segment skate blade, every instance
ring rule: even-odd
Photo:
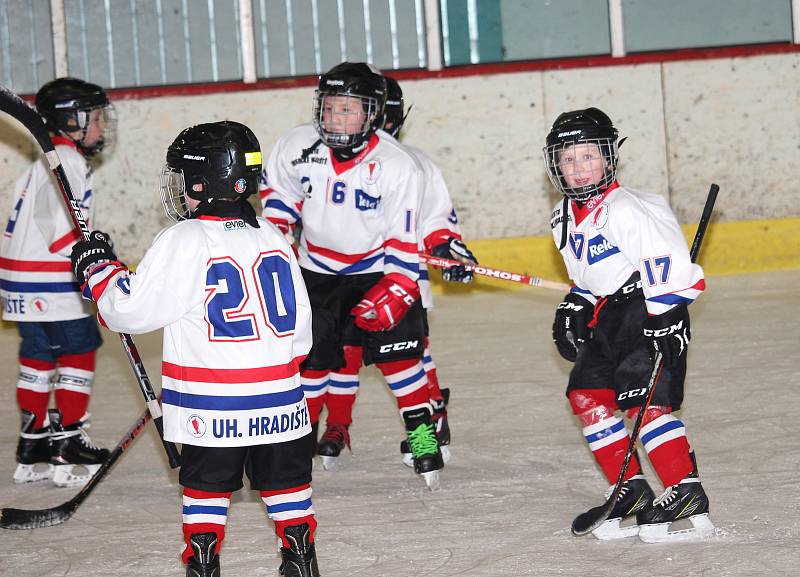
[[[451,458],[451,454],[448,446],[441,446],[440,449],[442,456],[444,464],[448,464]],[[403,464],[410,468],[414,466],[412,453],[402,453],[402,460]]]
[[[52,479],[54,474],[54,465],[47,463],[38,463],[34,464],[18,464],[13,477],[14,483],[19,484],[40,482]]]
[[[440,489],[440,470],[430,471],[431,472],[420,473],[427,486],[430,491],[436,491]]]
[[[611,540],[622,539],[637,536],[639,533],[639,526],[635,524],[621,527],[622,518],[608,519],[601,525],[592,531],[593,536],[600,540]]]
[[[658,543],[688,541],[692,541],[710,537],[715,531],[715,527],[711,521],[707,513],[696,515],[688,518],[693,527],[674,531],[669,530],[672,523],[666,523],[646,525],[639,526],[639,537],[643,542],[650,543]]]
[[[52,480],[54,485],[61,487],[81,487],[87,484],[88,482],[101,466],[101,464],[79,465],[70,464],[68,465],[56,465]],[[87,473],[80,473],[79,470],[85,470]]]
[[[329,471],[335,471],[341,469],[341,462],[339,461],[339,457],[325,456],[320,456],[322,466],[324,470]]]

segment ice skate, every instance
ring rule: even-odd
[[[449,388],[441,388],[443,400],[431,400],[434,412],[433,415],[433,421],[443,461],[446,465],[450,460],[450,453],[449,449],[450,439],[450,432],[447,415],[447,406],[449,402]],[[400,447],[403,463],[409,467],[413,467],[413,456],[407,440],[402,440]]]
[[[622,522],[634,516],[640,511],[650,506],[655,496],[652,490],[643,475],[638,474],[623,483],[617,500],[607,520],[591,533],[599,540],[610,540],[631,537],[639,535],[639,525],[635,522],[621,527]],[[611,485],[606,493],[605,498],[609,499],[615,486]]]
[[[217,544],[217,535],[213,532],[205,532],[207,533],[193,534],[190,537],[190,544],[194,553],[188,560],[186,573],[186,577],[220,577],[220,562],[219,557],[215,552]]]
[[[96,447],[85,430],[88,426],[88,414],[78,421],[65,427],[61,423],[61,413],[56,409],[49,409],[50,427],[50,436],[52,444],[52,454],[49,462],[54,465],[53,483],[60,487],[72,487],[85,485],[108,457],[109,453],[108,449]],[[82,473],[79,469],[85,469],[88,473]]]
[[[327,423],[326,429],[318,443],[317,448],[317,454],[321,456],[322,460],[322,465],[325,470],[332,470],[338,467],[338,459],[342,450],[346,447],[350,449],[349,425],[345,425],[333,423]]]
[[[289,548],[281,547],[282,562],[279,571],[281,577],[320,577],[318,569],[314,543],[309,543],[310,531],[308,523],[287,527],[284,533],[290,544]]]
[[[17,467],[13,476],[14,482],[18,484],[48,480],[52,478],[54,473],[54,466],[50,464],[51,450],[49,425],[39,429],[34,429],[35,415],[28,411],[22,410],[20,435],[16,453]]]
[[[694,454],[692,451],[690,455],[693,465],[693,471],[678,484],[667,487],[663,494],[654,500],[653,506],[643,509],[637,513],[637,520],[640,527],[639,538],[646,543],[656,543],[695,540],[707,537],[714,533],[715,527],[709,517],[709,501],[701,485]],[[676,522],[685,526],[671,530]]]
[[[408,437],[408,442],[413,458],[414,471],[423,477],[426,484],[432,491],[438,489],[440,485],[439,472],[444,466],[441,452],[432,421],[432,413],[430,408],[426,406],[421,406],[403,410],[402,414]]]

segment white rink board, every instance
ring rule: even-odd
[[[797,412],[799,271],[710,279],[708,292],[692,307],[693,335],[685,408],[680,414],[697,455],[718,535],[706,542],[665,546],[632,541],[606,542],[570,536],[572,516],[600,503],[606,485],[584,445],[563,393],[569,365],[558,357],[549,337],[552,315],[560,294],[539,289],[439,298],[432,322],[432,348],[443,386],[451,386],[452,460],[442,474],[442,490],[431,494],[399,460],[398,445],[403,433],[394,403],[372,369],[366,372],[352,430],[353,452],[338,472],[315,471],[314,500],[320,526],[317,536],[319,564],[324,577],[514,577],[522,575],[592,577],[720,577],[797,575],[800,504],[797,487],[800,453]],[[72,518],[63,526],[19,532],[0,532],[0,575],[18,577],[183,576],[178,554],[181,547],[180,500],[176,474],[169,471],[152,429],[140,438]],[[256,493],[241,491],[234,498],[221,558],[223,575],[277,576],[278,561],[273,533]],[[0,331],[4,365],[0,394],[0,506],[44,508],[65,502],[76,490],[11,484],[18,417],[14,399],[16,333],[10,329]],[[92,437],[107,446],[114,445],[144,408],[116,335],[108,334],[99,359]],[[154,335],[136,338],[152,379],[158,385],[160,338]]]

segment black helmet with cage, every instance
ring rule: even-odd
[[[386,98],[386,80],[379,70],[370,64],[342,62],[320,76],[314,101],[313,122],[322,142],[331,148],[356,150],[369,140],[376,130],[382,126],[384,109]],[[357,128],[351,131],[344,131],[340,125],[334,125],[337,114],[331,114],[336,110],[340,110],[339,115],[354,114],[334,107],[336,97],[348,97],[357,99],[363,112],[363,119]]]
[[[258,178],[262,168],[262,158],[260,145],[254,133],[245,125],[232,121],[221,121],[212,123],[201,124],[184,129],[168,148],[165,166],[161,176],[161,196],[165,211],[169,218],[176,221],[188,219],[192,214],[186,196],[202,203],[211,203],[218,198],[233,199],[246,198],[258,191]]]
[[[387,93],[384,117],[384,130],[397,139],[406,117],[404,107],[403,92],[398,82],[393,78],[389,76],[385,76],[387,88]]]
[[[48,82],[41,87],[35,96],[36,109],[43,118],[48,131],[71,138],[86,156],[90,157],[111,146],[114,140],[116,128],[116,118],[114,109],[105,91],[98,85],[75,78],[63,77]],[[87,142],[87,134],[89,130],[92,113],[96,110],[100,111],[99,119],[104,125],[102,137],[91,143]],[[75,132],[81,134],[79,138],[74,137]]]
[[[563,194],[570,199],[582,202],[601,193],[615,180],[618,161],[618,132],[609,117],[599,109],[593,107],[561,113],[555,121],[546,139],[546,145],[543,150],[545,165],[552,183]],[[596,146],[596,152],[602,156],[603,174],[599,182],[588,181],[584,186],[570,187],[564,177],[570,175],[570,170],[576,170],[577,161],[572,157],[567,157],[564,152],[580,152],[576,145]],[[595,152],[595,148],[590,148],[587,153]]]

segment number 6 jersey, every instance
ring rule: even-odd
[[[260,228],[253,228],[240,219],[203,216],[170,226],[159,234],[133,274],[117,262],[95,267],[83,292],[96,301],[101,322],[114,331],[140,334],[164,327],[163,342],[162,386],[165,438],[170,441],[208,447],[241,446],[282,442],[299,438],[311,431],[304,396],[299,384],[299,366],[311,347],[311,315],[308,297],[294,254],[280,232],[263,219],[259,219]]]

